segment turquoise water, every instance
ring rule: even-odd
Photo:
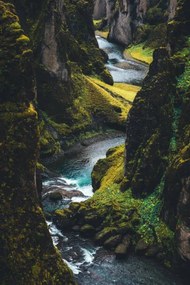
[[[51,165],[51,170],[55,171],[59,174],[59,178],[66,182],[71,187],[82,192],[86,196],[92,196],[91,175],[94,166],[98,160],[106,157],[107,150],[111,148],[125,143],[125,138],[123,134],[119,134],[115,137],[103,139],[88,146],[81,146],[72,150],[72,149],[67,153],[66,153],[64,157],[55,163]],[[53,180],[48,181],[45,183],[53,183]]]

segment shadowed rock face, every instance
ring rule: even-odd
[[[30,40],[23,32],[13,5],[0,0],[0,26],[1,30],[0,39],[0,53],[1,69],[0,80],[1,84],[0,97],[0,178],[0,199],[1,203],[0,212],[0,218],[1,222],[0,229],[0,246],[1,250],[0,259],[0,268],[1,284],[9,285],[13,284],[17,285],[32,284],[74,284],[71,273],[54,248],[39,202],[36,187],[36,166],[38,155],[38,143],[39,135],[37,118],[37,114],[32,102],[35,95],[35,88],[33,70],[32,66],[33,58],[32,50],[30,48]]]
[[[96,20],[101,19],[105,17],[106,17],[106,0],[94,0],[94,7],[93,18]]]
[[[176,234],[176,257],[181,267],[188,275],[188,268],[190,264],[190,187],[189,179],[190,155],[189,135],[190,125],[189,117],[187,115],[189,108],[189,87],[187,88],[188,83],[186,79],[187,66],[189,63],[189,54],[184,55],[184,47],[190,46],[188,40],[190,33],[190,18],[188,12],[190,8],[190,2],[186,0],[179,2],[175,18],[168,26],[168,31],[170,47],[170,56],[165,49],[158,49],[154,54],[154,60],[150,68],[149,74],[145,80],[141,91],[138,93],[128,117],[127,124],[126,157],[125,176],[126,174],[125,189],[131,188],[135,196],[142,197],[148,195],[163,185],[163,208],[161,214],[162,218]],[[176,5],[173,1],[171,5]]]
[[[144,82],[142,90],[137,95],[134,102],[133,107],[129,114],[127,122],[126,158],[126,166],[125,175],[128,180],[126,187],[127,188],[132,186],[133,192],[136,196],[145,196],[153,191],[154,187],[158,184],[162,176],[167,163],[164,157],[167,156],[169,149],[169,145],[172,129],[171,122],[172,112],[172,99],[175,94],[175,88],[173,87],[175,83],[175,76],[173,72],[174,67],[165,49],[161,49],[156,51],[155,50],[153,64],[151,65],[149,73]]]
[[[59,56],[58,45],[56,38],[57,29],[56,28],[56,13],[59,13],[61,20],[61,21],[64,25],[65,19],[65,17],[63,13],[63,1],[55,1],[55,2],[51,4],[50,9],[51,13],[48,18],[48,19],[45,23],[44,36],[44,40],[42,44],[42,63],[49,72],[51,72],[56,75],[59,79],[64,81],[68,81],[68,70],[66,67],[66,59],[65,57],[65,61],[61,60]]]
[[[169,20],[173,19],[175,15],[177,4],[177,0],[170,0],[169,3],[169,10],[168,8],[169,12]]]

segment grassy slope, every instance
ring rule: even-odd
[[[98,79],[77,74],[75,74],[74,81],[76,86],[74,99],[71,107],[66,110],[71,123],[69,125],[65,123],[57,123],[51,118],[44,113],[42,115],[43,119],[40,125],[41,139],[40,138],[42,153],[46,155],[60,152],[61,148],[59,141],[54,138],[44,123],[44,121],[52,128],[57,131],[60,137],[65,137],[67,146],[75,142],[75,140],[82,139],[93,136],[101,131],[101,124],[124,129],[127,115],[131,107],[133,101],[140,88],[136,86],[126,84],[118,83],[111,86]]]
[[[144,44],[142,43],[137,45],[133,45],[130,47],[126,48],[124,52],[124,56],[130,55],[131,56],[135,59],[139,60],[148,64],[150,64],[152,62],[153,58],[153,49],[149,48],[144,48]]]
[[[96,31],[96,35],[101,37],[107,39],[109,31],[107,30],[102,31],[98,30]]]
[[[112,93],[116,94],[126,100],[130,102],[134,102],[133,101],[137,93],[141,88],[138,86],[122,83],[116,83],[112,86],[109,85],[103,82],[96,78],[91,78],[92,81],[106,90],[111,92]]]

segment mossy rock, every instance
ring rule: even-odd
[[[130,246],[131,242],[131,236],[128,236],[124,237],[122,241],[115,249],[115,251],[116,257],[121,258],[125,257],[129,251]]]
[[[89,236],[87,237],[93,236],[96,231],[96,230],[93,226],[89,224],[87,224],[83,225],[80,229],[80,233],[85,236]]]
[[[149,245],[150,244],[146,243],[148,242],[142,239],[140,239],[137,243],[135,249],[136,252],[138,253],[142,253],[146,251],[148,249]]]
[[[112,249],[116,247],[120,242],[122,238],[122,236],[120,235],[114,235],[116,236],[112,236],[106,240],[105,239],[104,246],[107,248]]]
[[[75,220],[72,214],[72,211],[68,210],[70,209],[65,209],[63,210],[59,210],[55,211],[55,213],[53,215],[53,219],[56,225],[59,227],[64,229],[65,228],[70,228],[75,225]]]
[[[101,232],[97,233],[95,237],[95,241],[100,244],[102,244],[109,238],[117,233],[117,228],[105,227],[107,228],[104,228]]]
[[[114,83],[113,79],[109,71],[108,70],[104,70],[101,74],[100,72],[100,76],[102,80],[106,83],[110,85],[113,85]]]

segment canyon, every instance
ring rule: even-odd
[[[129,252],[154,259],[184,277],[184,283],[189,281],[190,249],[190,230],[189,145],[190,125],[188,113],[189,109],[190,15],[190,4],[188,0],[152,1],[139,0],[134,1],[92,0],[53,1],[41,0],[37,2],[15,0],[0,1],[0,97],[1,119],[0,142],[1,153],[0,172],[1,181],[0,194],[1,202],[0,271],[2,285],[47,284],[76,284],[77,280],[54,245],[48,229],[47,219],[61,231],[75,232],[108,249],[119,258],[126,257]],[[122,132],[126,139],[125,144],[115,146],[108,150],[105,157],[98,160],[92,171],[93,196],[82,202],[73,202],[69,205],[53,211],[43,210],[41,196],[44,190],[42,179],[46,180],[56,175],[48,169],[48,162],[63,158],[65,153],[73,146],[85,147],[98,137],[113,134],[113,129]],[[150,65],[125,55],[125,49],[131,46],[136,49],[141,44],[140,57],[147,48],[151,50],[153,55]],[[134,72],[143,71],[143,77],[138,82],[115,80],[112,70]],[[97,24],[100,31],[106,31],[107,40],[95,35],[94,28]]]

